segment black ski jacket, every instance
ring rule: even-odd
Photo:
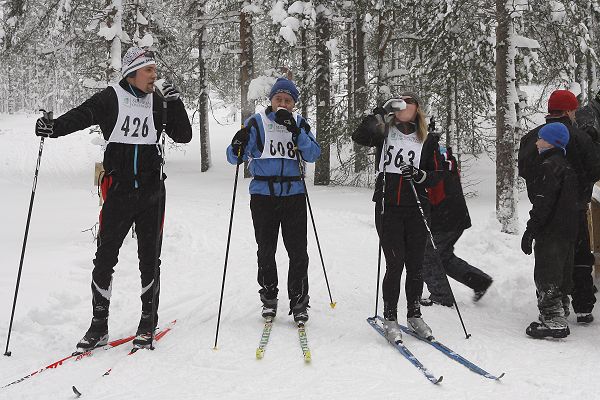
[[[577,233],[577,190],[578,184],[576,175],[564,156],[562,149],[554,148],[544,152],[536,157],[539,167],[536,174],[532,176],[528,189],[533,205],[527,225],[527,229],[533,233],[534,237],[547,236],[559,238],[573,242]]]
[[[139,188],[157,182],[160,170],[161,157],[156,147],[147,145],[138,145],[137,160],[135,154],[136,144],[108,143],[104,155],[103,163],[106,175],[110,175],[123,188],[133,189],[137,180]],[[105,140],[109,139],[117,120],[118,112],[118,100],[115,90],[110,86],[94,95],[79,106],[58,117],[54,122],[54,137],[64,136],[73,132],[84,129],[92,125],[99,125]],[[192,137],[191,125],[182,100],[167,102],[166,134],[177,143],[189,143]],[[155,127],[160,135],[163,129],[163,100],[155,91],[153,101],[153,116]],[[121,87],[139,97],[147,95],[136,88],[132,88],[124,78],[118,83]]]
[[[419,166],[420,169],[426,172],[426,178],[423,182],[414,184],[420,200],[426,211],[428,210],[429,202],[426,189],[435,185],[443,178],[444,161],[439,151],[438,137],[430,133],[423,144]],[[376,148],[376,155],[375,164],[377,169],[385,139],[384,126],[376,115],[367,115],[352,135],[352,140],[361,145]],[[385,173],[385,204],[406,207],[417,207],[416,200],[409,182],[405,182],[400,174]],[[375,191],[373,197],[373,202],[380,202],[383,194],[383,174],[379,173],[376,180]],[[397,124],[396,126],[402,133],[409,133],[414,131],[414,124]]]
[[[578,185],[576,189],[577,197],[576,195],[577,207],[581,210],[586,208],[591,199],[593,184],[600,179],[600,145],[592,140],[588,134],[579,130],[573,125],[568,117],[562,117],[560,118],[547,118],[546,123],[557,122],[561,122],[568,128],[570,135],[570,139],[566,149],[567,153],[566,158],[577,176]],[[525,135],[521,138],[518,156],[518,169],[519,175],[525,179],[529,199],[533,204],[534,196],[529,188],[534,177],[540,175],[538,170],[541,160],[538,156],[537,148],[535,144],[538,138],[538,132],[545,124],[537,127]]]
[[[600,141],[600,99],[598,97],[591,99],[587,105],[576,111],[576,126],[581,130],[587,133],[596,142]]]

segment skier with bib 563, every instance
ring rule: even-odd
[[[319,158],[321,149],[304,118],[293,111],[299,96],[299,91],[291,80],[279,77],[268,94],[271,104],[265,110],[253,115],[245,121],[244,127],[236,133],[226,153],[229,162],[234,165],[249,160],[249,170],[253,177],[249,186],[251,211],[257,245],[258,275],[259,292],[262,303],[262,316],[266,319],[275,317],[277,310],[278,296],[278,281],[275,257],[280,225],[284,244],[289,255],[289,266],[287,286],[290,312],[297,323],[305,323],[308,319],[309,296],[308,290],[307,209],[302,175],[305,170],[305,162],[314,162]]]
[[[138,347],[149,347],[158,319],[157,309],[160,286],[160,253],[165,201],[164,175],[160,176],[163,157],[159,141],[164,126],[167,135],[179,144],[191,141],[192,134],[190,122],[179,93],[172,84],[164,83],[162,87],[162,96],[155,91],[157,76],[156,64],[153,52],[132,46],[122,59],[122,80],[97,93],[80,105],[54,120],[39,118],[36,125],[36,135],[55,138],[98,124],[107,143],[103,163],[105,172],[101,184],[102,195],[105,199],[100,215],[97,245],[91,284],[92,294],[93,317],[89,329],[77,345],[78,351],[85,351],[106,344],[108,340],[108,318],[114,268],[118,261],[119,248],[134,222],[137,235],[138,252],[142,291],[141,297],[142,311],[134,343]],[[152,317],[153,297],[155,313]]]

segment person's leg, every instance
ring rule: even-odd
[[[578,235],[575,243],[574,266],[572,276],[573,285],[572,296],[572,306],[575,313],[582,314],[591,314],[596,300],[592,275],[592,267],[594,263],[594,257],[591,252],[587,217],[585,211],[580,211],[578,215]]]
[[[263,302],[277,299],[278,291],[278,283],[277,268],[275,259],[280,221],[280,202],[278,198],[270,196],[258,195],[251,195],[250,205],[257,247],[257,255],[258,271],[257,280],[260,287],[259,293]]]
[[[423,266],[422,271],[423,279],[427,286],[430,295],[428,304],[424,303],[425,300],[421,301],[423,305],[427,305],[433,302],[445,305],[453,305],[451,290],[439,253],[442,251],[443,241],[438,240],[438,232],[433,233],[437,249],[434,249],[428,236],[426,242],[426,248],[423,261]]]
[[[405,244],[405,254],[406,276],[405,286],[407,305],[407,318],[421,317],[419,300],[421,297],[423,288],[422,267],[426,243],[428,239],[428,235],[419,210],[416,208],[407,208],[404,223],[404,230],[402,240]]]
[[[288,285],[288,294],[290,302],[290,310],[292,310],[297,306],[305,310],[308,305],[308,269],[309,259],[307,251],[307,211],[306,200],[304,194],[282,197],[282,207],[281,226],[283,241],[289,257]]]

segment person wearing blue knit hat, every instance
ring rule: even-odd
[[[534,249],[535,258],[534,279],[536,287],[539,313],[539,321],[532,322],[526,329],[526,334],[535,338],[563,338],[570,334],[562,298],[571,293],[573,286],[572,274],[573,270],[575,243],[578,228],[577,221],[577,193],[578,183],[577,176],[566,159],[566,147],[570,138],[569,130],[563,123],[553,122],[545,125],[538,131],[538,139],[535,144],[538,150],[538,168],[528,187],[533,204],[520,247],[525,254],[530,255]]]
[[[290,311],[296,323],[303,324],[308,320],[309,295],[308,290],[307,209],[303,177],[307,162],[316,162],[322,150],[304,117],[294,111],[300,93],[291,80],[278,78],[269,92],[270,105],[264,110],[253,115],[244,122],[244,126],[234,136],[226,152],[228,161],[234,165],[249,160],[248,168],[253,177],[249,187],[251,212],[257,245],[258,280],[260,299],[262,303],[262,317],[269,321],[276,317],[278,301],[278,275],[275,257],[280,227],[283,241],[289,257],[289,266],[287,284]]]

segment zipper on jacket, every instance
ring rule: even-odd
[[[138,144],[135,144],[134,151],[134,163],[133,167],[134,173],[134,186],[137,190],[139,187],[139,186],[137,178],[138,167],[137,163],[138,157]]]

